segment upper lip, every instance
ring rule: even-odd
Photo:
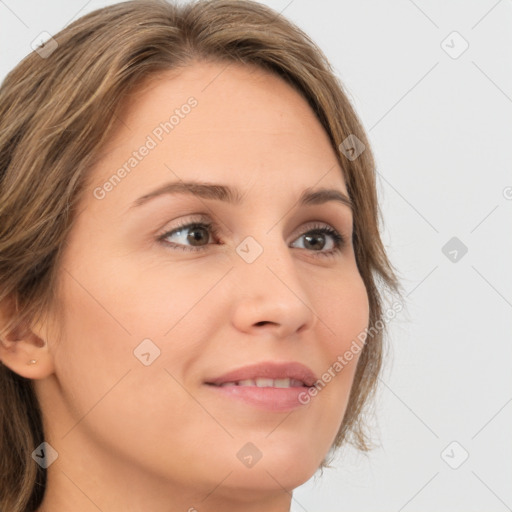
[[[286,378],[295,379],[303,382],[306,386],[310,387],[316,382],[317,378],[311,369],[301,363],[295,362],[280,363],[272,362],[262,362],[255,364],[246,366],[235,369],[213,379],[209,380],[205,383],[210,384],[219,385],[230,382],[235,382],[245,380],[253,380],[257,378],[282,379]]]

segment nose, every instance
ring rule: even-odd
[[[240,258],[236,261],[233,278],[237,284],[235,303],[232,320],[236,328],[244,333],[255,334],[269,332],[278,338],[285,338],[308,329],[313,329],[317,320],[316,314],[308,299],[307,287],[316,285],[307,280],[309,276],[298,273],[297,264],[292,253],[293,249],[286,246],[285,241],[277,242],[274,239],[272,249],[269,242],[259,257],[251,263]]]

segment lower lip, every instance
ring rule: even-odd
[[[223,386],[207,385],[216,392],[226,397],[242,401],[250,405],[264,409],[281,412],[285,411],[289,411],[305,405],[309,402],[308,398],[308,387],[300,387],[280,388],[268,387],[246,386]],[[303,404],[300,399],[301,397],[303,401],[308,401]]]

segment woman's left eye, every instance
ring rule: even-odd
[[[192,222],[194,223],[185,224],[165,233],[158,237],[159,241],[172,249],[191,251],[200,251],[210,244],[211,235],[218,240],[218,230],[214,224],[210,222]],[[340,252],[346,243],[345,237],[336,230],[328,225],[320,224],[315,224],[302,233],[297,240],[304,239],[303,249],[309,249],[323,256],[329,256],[334,254]],[[167,241],[173,239],[175,241]]]

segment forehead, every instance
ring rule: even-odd
[[[203,63],[194,63],[186,68],[161,73],[144,82],[125,102],[116,131],[104,150],[94,173],[95,184],[109,179],[113,172],[128,162],[133,152],[151,140],[153,148],[138,162],[122,184],[123,196],[133,198],[150,185],[157,185],[169,180],[186,179],[230,183],[243,191],[255,186],[271,191],[278,187],[297,188],[297,196],[305,187],[334,186],[346,191],[341,169],[327,134],[305,99],[291,86],[278,76],[258,68],[234,63]]]

